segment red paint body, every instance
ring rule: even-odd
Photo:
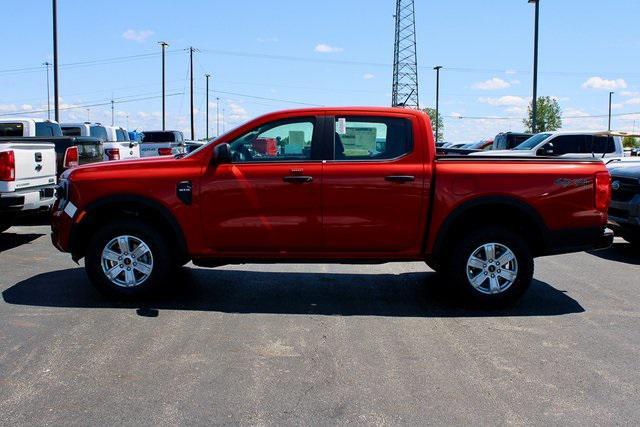
[[[606,208],[596,209],[594,179],[596,172],[607,172],[602,163],[590,161],[560,161],[540,159],[482,158],[436,159],[430,121],[426,114],[412,110],[385,108],[323,108],[278,112],[261,117],[229,133],[185,158],[154,158],[104,163],[77,167],[62,176],[69,181],[69,199],[78,209],[73,218],[56,208],[53,223],[53,242],[62,251],[70,251],[72,228],[90,216],[92,203],[114,196],[133,196],[159,203],[174,217],[185,240],[189,257],[194,259],[237,260],[315,260],[421,260],[433,252],[439,233],[452,213],[470,201],[498,197],[513,200],[528,207],[539,216],[549,232],[566,230],[603,228],[606,223]],[[298,117],[364,116],[405,117],[413,123],[413,152],[393,160],[359,161],[312,160],[308,161],[212,164],[214,145],[230,142],[254,128],[273,121]],[[189,206],[176,196],[176,183],[187,180],[193,183],[193,201]],[[313,176],[313,182],[302,184],[285,183],[282,177],[294,174]],[[385,181],[388,175],[411,175],[415,181],[402,183]]]

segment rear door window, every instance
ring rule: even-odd
[[[355,160],[386,160],[398,158],[413,151],[413,142],[411,128],[411,123],[408,119],[381,117],[336,117],[335,123],[333,159],[346,161]]]
[[[116,129],[116,136],[117,142],[120,142],[129,141],[128,133],[122,129]]]
[[[36,122],[35,126],[36,132],[36,136],[50,137],[51,136],[63,136],[60,126],[56,123],[44,122]]]
[[[563,135],[555,138],[546,145],[548,146],[552,145],[555,155],[573,154],[590,153],[592,148],[587,147],[585,135]]]
[[[611,153],[615,152],[615,143],[613,137],[599,136],[593,136],[593,153]]]
[[[81,131],[80,127],[63,127],[62,130],[63,135],[68,136],[81,136]]]

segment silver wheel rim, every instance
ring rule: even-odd
[[[518,264],[515,254],[505,245],[498,243],[487,243],[474,250],[468,259],[466,269],[468,281],[476,290],[484,294],[498,294],[504,292],[514,283],[517,278],[518,272]]]
[[[101,260],[102,270],[109,281],[117,286],[129,288],[142,285],[150,276],[153,270],[153,256],[149,247],[145,242],[136,237],[128,235],[125,235],[116,237],[107,243],[102,251]]]

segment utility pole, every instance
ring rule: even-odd
[[[442,66],[437,66],[433,68],[436,72],[436,101],[435,134],[435,140],[436,144],[438,142],[439,124],[439,97],[440,77],[439,79],[440,73],[440,69],[442,69]]]
[[[48,62],[44,62],[43,64],[46,68],[46,75],[47,83],[46,81],[47,91],[47,117],[49,121],[51,118],[50,96],[49,73],[49,68],[52,64]]]
[[[87,113],[87,122],[90,122],[90,109],[88,108],[86,109]]]
[[[194,87],[193,64],[193,52],[197,50],[193,47],[189,47],[190,57],[190,115],[191,121],[190,119],[191,129],[191,140],[195,140],[195,135],[194,112]]]
[[[157,42],[161,45],[162,53],[162,130],[165,130],[166,113],[165,106],[165,49],[169,44],[163,41]]]
[[[127,112],[126,117],[126,129],[129,130],[129,115]]]
[[[58,54],[57,31],[57,0],[52,0],[53,14],[53,52],[54,74],[54,100],[55,120],[59,123],[59,97],[58,74]]]
[[[111,116],[112,116],[111,124],[113,127],[115,122],[114,117],[114,101],[115,100],[111,99]]]
[[[533,77],[533,89],[532,112],[532,133],[536,133],[537,121],[537,96],[538,74],[538,62],[539,18],[539,4],[540,0],[528,0],[529,3],[535,3],[534,34],[534,54]]]
[[[608,129],[609,133],[611,131],[612,113],[612,97],[615,92],[609,92],[609,99],[608,118]]]
[[[222,113],[222,129],[223,135],[225,132],[225,120],[226,122],[225,115],[225,109],[223,106]],[[634,128],[635,126],[635,120],[634,122]]]
[[[206,82],[206,140],[210,139],[209,138],[209,82],[210,74],[205,74]]]
[[[216,119],[217,123],[216,136],[219,137],[220,135],[220,121],[219,106],[219,102],[220,98],[218,97],[216,97]]]

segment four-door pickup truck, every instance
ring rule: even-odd
[[[237,128],[188,155],[83,166],[69,170],[62,175],[52,221],[52,239],[55,246],[78,260],[84,257],[89,279],[102,291],[120,298],[141,296],[166,282],[172,270],[192,260],[195,265],[211,267],[237,263],[313,262],[334,263],[383,263],[397,261],[425,261],[448,278],[444,283],[457,287],[463,296],[483,305],[496,306],[513,302],[524,293],[532,280],[535,256],[609,247],[614,235],[606,227],[611,190],[609,173],[601,161],[586,159],[436,157],[431,122],[425,113],[404,108],[306,108],[269,114]],[[252,148],[255,141],[268,138],[278,141],[278,151],[262,153]]]

